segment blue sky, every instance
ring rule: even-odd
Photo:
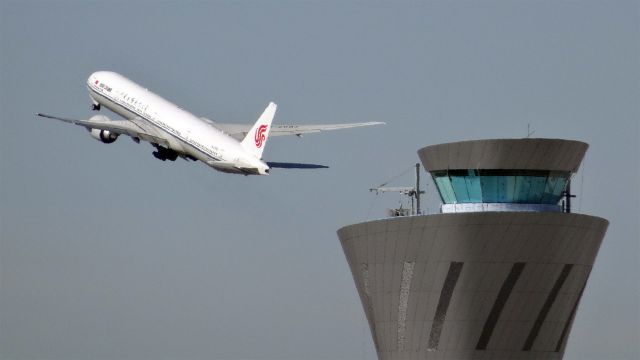
[[[579,139],[591,144],[582,168],[574,179],[576,211],[608,218],[611,223],[584,294],[566,352],[565,359],[637,359],[640,333],[639,232],[640,7],[637,1],[555,1],[297,2],[9,1],[0,1],[0,252],[0,357],[11,359],[172,359],[375,359],[375,355],[357,294],[335,231],[346,224],[383,216],[386,208],[397,205],[397,196],[376,197],[367,190],[417,163],[417,149],[430,144],[480,138],[526,137],[528,123],[536,137]],[[218,173],[199,163],[164,163],[152,158],[152,147],[122,138],[110,145],[97,143],[81,128],[34,117],[36,111],[81,118],[92,115],[84,83],[95,70],[115,70],[196,114],[224,122],[253,122],[270,100],[278,103],[277,123],[387,122],[386,126],[271,140],[263,156],[269,160],[328,164],[330,169],[314,171],[273,171],[269,177],[244,177]],[[427,208],[435,212],[438,201],[429,183]],[[400,186],[413,180],[409,176],[397,180]]]

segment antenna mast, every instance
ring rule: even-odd
[[[420,215],[422,213],[421,208],[421,202],[420,195],[426,193],[420,189],[420,163],[415,163],[415,187],[385,187],[386,183],[378,187],[369,189],[369,191],[374,192],[374,191],[378,194],[386,192],[397,192],[403,195],[405,195],[411,198],[411,212],[409,213],[401,207],[398,209],[392,209],[392,216]],[[414,205],[414,200],[415,202],[415,208]]]
[[[564,195],[565,199],[563,202],[563,208],[564,212],[569,213],[571,213],[571,198],[575,198],[577,196],[571,193],[571,180],[570,178],[567,184],[566,189],[563,193],[563,197]]]
[[[414,195],[416,199],[416,211],[415,215],[419,215],[421,214],[420,197],[423,192],[420,189],[420,164],[416,162],[415,166],[416,174],[415,172],[416,178],[415,194]]]

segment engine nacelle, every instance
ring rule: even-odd
[[[92,137],[106,144],[114,143],[119,135],[111,132],[107,130],[93,129],[91,129],[90,133]]]

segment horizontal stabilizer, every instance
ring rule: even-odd
[[[327,168],[329,167],[324,165],[310,164],[298,163],[276,162],[266,162],[269,167],[272,168],[298,169],[310,169]]]

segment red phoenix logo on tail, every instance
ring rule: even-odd
[[[265,133],[268,127],[268,125],[262,125],[257,128],[255,132],[254,139],[256,147],[261,148],[266,139]]]

